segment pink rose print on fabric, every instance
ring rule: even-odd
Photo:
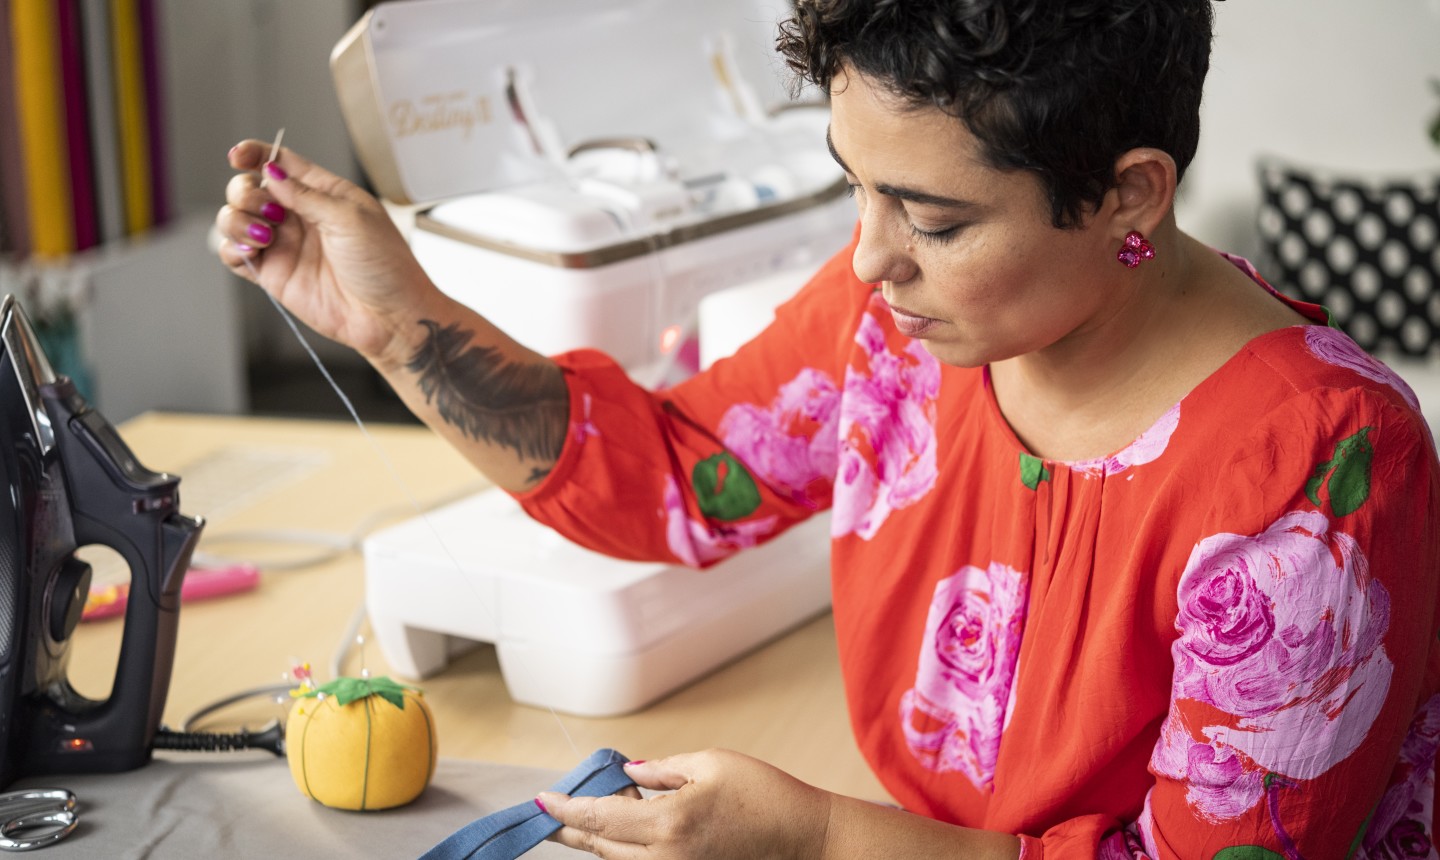
[[[917,341],[910,342],[903,356],[889,352],[881,326],[869,312],[862,319],[855,339],[869,357],[869,376],[848,368],[840,408],[838,435],[840,443],[832,519],[832,535],[837,538],[853,533],[866,540],[873,536],[892,512],[919,501],[934,485],[936,478],[935,400],[939,389],[939,362]],[[873,467],[865,452],[873,453]]]
[[[741,403],[727,410],[717,427],[725,446],[770,487],[788,492],[792,500],[813,509],[818,508],[821,500],[812,497],[811,488],[823,489],[827,495],[837,467],[839,404],[842,396],[835,383],[823,372],[807,368],[782,387],[768,408]]]
[[[1097,860],[1146,860],[1153,855],[1148,853],[1140,839],[1135,833],[1132,827],[1127,829],[1115,831],[1101,841],[1097,847],[1096,856]]]
[[[1408,858],[1434,858],[1436,854],[1431,834],[1427,825],[1417,818],[1406,818],[1399,822],[1386,832],[1385,839],[1356,856],[1380,860],[1408,860]],[[1418,801],[1414,806],[1419,813],[1420,805]]]
[[[1266,794],[1318,776],[1355,752],[1383,704],[1394,668],[1381,643],[1389,624],[1389,593],[1369,576],[1368,563],[1349,534],[1330,531],[1326,516],[1309,510],[1287,514],[1258,536],[1219,533],[1201,541],[1194,549],[1179,583],[1172,698],[1202,702],[1231,716],[1193,726],[1174,702],[1150,764],[1156,773],[1185,781],[1188,801],[1202,817],[1215,822],[1233,819],[1253,807]]]
[[[1169,440],[1178,426],[1180,418],[1180,404],[1176,403],[1148,429],[1123,450],[1111,456],[1073,463],[1071,469],[1088,477],[1111,476],[1123,472],[1132,467],[1147,464],[1159,458],[1167,448]]]
[[[993,561],[987,570],[970,565],[936,585],[921,646],[915,686],[902,696],[900,707],[906,742],[913,755],[925,768],[939,772],[962,771],[978,789],[988,790],[992,784],[1001,736],[1010,712],[1028,591],[1026,576],[1008,566]]]
[[[679,485],[672,476],[667,475],[664,496],[667,544],[671,552],[685,564],[694,567],[726,557],[741,549],[752,547],[775,530],[778,518],[774,516],[714,526],[689,517]]]
[[[1232,820],[1245,813],[1262,798],[1264,791],[1264,771],[1248,768],[1233,749],[1177,738],[1173,744],[1170,737],[1171,722],[1168,718],[1162,729],[1162,743],[1156,754],[1163,752],[1166,756],[1164,760],[1152,756],[1152,765],[1158,772],[1184,779],[1187,783],[1187,800],[1210,821]]]
[[[1140,842],[1144,849],[1145,857],[1157,858],[1161,856],[1153,835],[1154,816],[1151,803],[1154,791],[1153,787],[1147,793],[1140,817],[1130,830]]]
[[[1402,746],[1396,778],[1374,811],[1358,857],[1372,860],[1397,860],[1401,858],[1433,856],[1433,804],[1435,792],[1435,757],[1440,745],[1440,696],[1434,696],[1423,705],[1413,720]]]
[[[1418,399],[1411,388],[1391,369],[1371,356],[1343,332],[1324,326],[1308,326],[1305,331],[1306,345],[1316,358],[1331,365],[1347,368],[1370,380],[1389,386],[1397,391],[1413,409],[1419,411],[1420,407]]]

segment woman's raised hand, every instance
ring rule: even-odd
[[[415,321],[439,294],[416,261],[404,239],[380,202],[361,188],[285,148],[269,163],[270,144],[248,139],[229,150],[229,164],[240,172],[226,186],[226,203],[215,220],[221,237],[220,260],[238,274],[257,283],[315,331],[353,348],[377,364],[403,362],[406,334],[414,335]]]

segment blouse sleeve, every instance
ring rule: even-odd
[[[1348,389],[1298,393],[1247,429],[1247,440],[1229,462],[1216,463],[1213,503],[1178,581],[1171,700],[1149,768],[1154,780],[1138,821],[1118,822],[1093,817],[1066,822],[1026,842],[1024,856],[1184,857],[1223,860],[1412,856],[1411,850],[1430,856],[1434,771],[1440,726],[1440,653],[1437,649],[1437,573],[1440,569],[1440,533],[1436,458],[1429,430],[1413,410],[1380,389]]]
[[[771,326],[732,355],[670,390],[654,393],[635,384],[611,358],[587,349],[555,357],[565,374],[570,396],[570,428],[559,462],[539,486],[516,497],[529,514],[590,549],[620,558],[677,561],[700,567],[767,540],[828,505],[835,470],[839,397],[856,324],[872,288],[856,280],[851,269],[852,246],[833,257],[799,293],[780,307]]]

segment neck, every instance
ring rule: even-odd
[[[1196,303],[1204,301],[1195,276],[1195,255],[1205,251],[1169,223],[1152,239],[1161,250],[1154,260],[1143,262],[1096,317],[1048,347],[998,363],[993,370],[1032,397],[1038,397],[1056,411],[1072,415],[1102,412],[1115,408],[1118,401],[1140,397],[1155,387],[1164,374],[1154,372],[1158,362],[1180,354],[1182,341],[1189,328],[1187,322]]]

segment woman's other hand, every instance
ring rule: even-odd
[[[315,331],[353,348],[378,364],[403,362],[406,339],[398,334],[413,336],[417,312],[438,295],[383,206],[363,189],[285,148],[269,163],[270,143],[247,139],[229,150],[229,164],[240,172],[227,184],[225,205],[215,219],[222,240],[218,256],[236,273],[257,283]]]
[[[687,858],[819,858],[822,854],[832,795],[804,783],[767,764],[732,751],[713,750],[626,765],[627,774],[642,788],[668,792],[644,799],[622,796],[597,798],[568,796],[551,792],[540,793],[538,800],[547,811],[565,826],[552,837],[556,842],[612,860]]]

